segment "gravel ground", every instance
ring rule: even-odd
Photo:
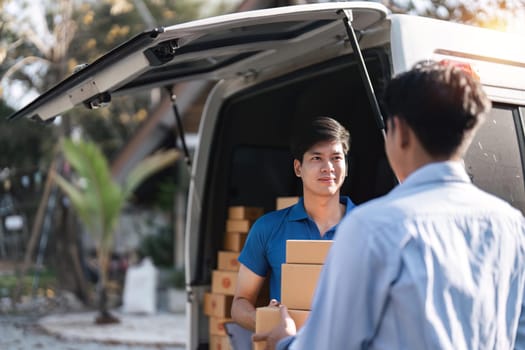
[[[185,347],[178,345],[149,345],[148,342],[137,343],[138,345],[123,344],[115,341],[83,340],[77,339],[106,339],[102,337],[91,337],[71,338],[61,337],[55,334],[66,333],[78,325],[71,324],[71,328],[66,329],[62,332],[48,332],[39,324],[39,320],[57,318],[54,322],[59,324],[59,327],[69,327],[67,322],[74,315],[80,315],[91,312],[84,307],[69,293],[64,293],[53,299],[44,298],[26,299],[14,308],[9,298],[0,298],[0,350],[111,350],[181,350]],[[82,335],[86,335],[94,333],[93,327],[86,327]],[[116,330],[119,334],[127,330],[123,328]],[[152,336],[153,332],[144,335]],[[89,320],[94,317],[90,315]]]
[[[123,342],[90,339],[116,339],[111,337],[95,337],[91,338],[85,335],[97,333],[91,324],[79,330],[84,337],[65,337],[64,334],[78,326],[72,322],[68,323],[74,315],[89,315],[89,319],[82,322],[87,322],[94,317],[88,313],[95,311],[88,309],[77,300],[71,293],[61,292],[51,298],[40,296],[33,298],[25,297],[18,303],[14,304],[4,291],[0,290],[0,350],[115,350],[181,350],[185,348],[177,342],[172,342],[167,345],[151,345],[155,344],[147,341],[137,342]],[[172,318],[166,322],[161,312],[153,321],[160,322],[161,326],[151,323],[155,330],[161,329],[172,334],[172,329],[181,331],[185,322],[183,316],[177,317],[174,324]],[[123,322],[123,326],[114,331],[118,335],[129,334],[129,329],[125,328],[126,323]],[[144,339],[154,338],[156,331],[149,331],[145,328]],[[5,274],[1,260],[0,262],[0,278]],[[53,321],[45,323],[46,329],[41,326],[43,320]],[[48,326],[55,326],[54,331],[50,331]],[[56,332],[58,326],[61,332]],[[127,321],[133,317],[127,317]]]
[[[185,348],[178,346],[155,346],[135,345],[111,344],[97,342],[85,341],[74,341],[61,339],[58,337],[48,334],[38,326],[38,322],[39,316],[26,314],[27,315],[0,315],[0,349],[5,350],[37,350],[41,349],[46,350],[134,350],[180,350]]]
[[[80,312],[89,311],[82,307],[70,296],[56,298],[52,301],[44,299],[26,300],[24,303],[17,305],[16,312],[12,310],[10,301],[3,297],[0,301],[0,350],[33,350],[37,349],[62,350],[172,350],[180,350],[185,348],[180,345],[151,345],[145,342],[146,345],[130,345],[114,342],[108,342],[93,340],[73,340],[64,338],[57,335],[49,333],[39,325],[38,321],[47,316],[60,315],[71,313],[72,315]]]

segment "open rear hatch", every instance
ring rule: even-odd
[[[110,102],[112,96],[132,93],[138,90],[169,86],[178,81],[192,79],[218,80],[234,76],[253,69],[256,64],[259,69],[267,65],[276,65],[301,56],[306,50],[313,51],[325,45],[327,40],[316,40],[316,36],[329,35],[332,40],[344,40],[346,33],[342,21],[350,14],[352,28],[359,33],[381,23],[387,15],[387,9],[380,4],[367,2],[344,2],[291,6],[230,14],[146,31],[132,38],[70,76],[9,117],[9,119],[24,117],[40,121],[48,121],[78,105],[93,109],[103,106]]]

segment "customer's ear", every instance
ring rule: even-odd
[[[406,148],[410,142],[410,133],[409,128],[410,128],[404,119],[397,116],[392,116],[388,121],[389,125],[388,126],[388,133],[389,137],[393,140],[396,145],[402,149]]]
[[[299,160],[295,159],[293,164],[294,168],[294,171],[297,177],[301,177],[301,164]]]
[[[393,122],[394,120],[395,126],[399,134],[399,145],[402,149],[406,148],[410,145],[411,139],[413,133],[410,127],[405,120],[405,119],[397,117],[394,117]]]

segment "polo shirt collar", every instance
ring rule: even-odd
[[[300,196],[298,203],[293,206],[290,211],[289,217],[289,221],[296,221],[303,220],[308,218],[308,215],[305,210],[304,205],[304,198]],[[340,203],[342,203],[346,205],[346,210],[345,214],[348,214],[352,209],[355,205],[350,201],[349,197],[345,196],[340,196]]]
[[[298,203],[297,203],[292,207],[290,212],[289,219],[291,221],[297,221],[301,220],[309,218],[308,217],[308,215],[305,210],[304,205],[304,201],[303,197],[300,197]]]

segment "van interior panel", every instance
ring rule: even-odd
[[[328,62],[301,70],[275,80],[261,84],[228,99],[220,113],[217,132],[213,144],[218,146],[210,151],[210,173],[214,173],[207,184],[205,198],[211,199],[203,205],[203,222],[200,241],[205,259],[201,260],[193,280],[193,284],[208,284],[211,278],[210,274],[216,263],[216,252],[222,248],[228,206],[239,205],[264,207],[265,212],[275,210],[276,198],[282,196],[301,196],[302,184],[293,171],[293,159],[290,152],[290,137],[294,128],[308,118],[320,116],[332,116],[349,129],[351,136],[351,145],[348,157],[349,167],[348,176],[341,193],[349,196],[357,204],[386,193],[397,183],[385,158],[383,136],[377,126],[364,86],[360,78],[357,64],[352,56],[344,56]],[[365,60],[376,92],[380,93],[383,82],[376,78],[390,75],[381,50],[364,51]],[[203,237],[214,237],[211,241]],[[215,233],[207,236],[206,231]]]

